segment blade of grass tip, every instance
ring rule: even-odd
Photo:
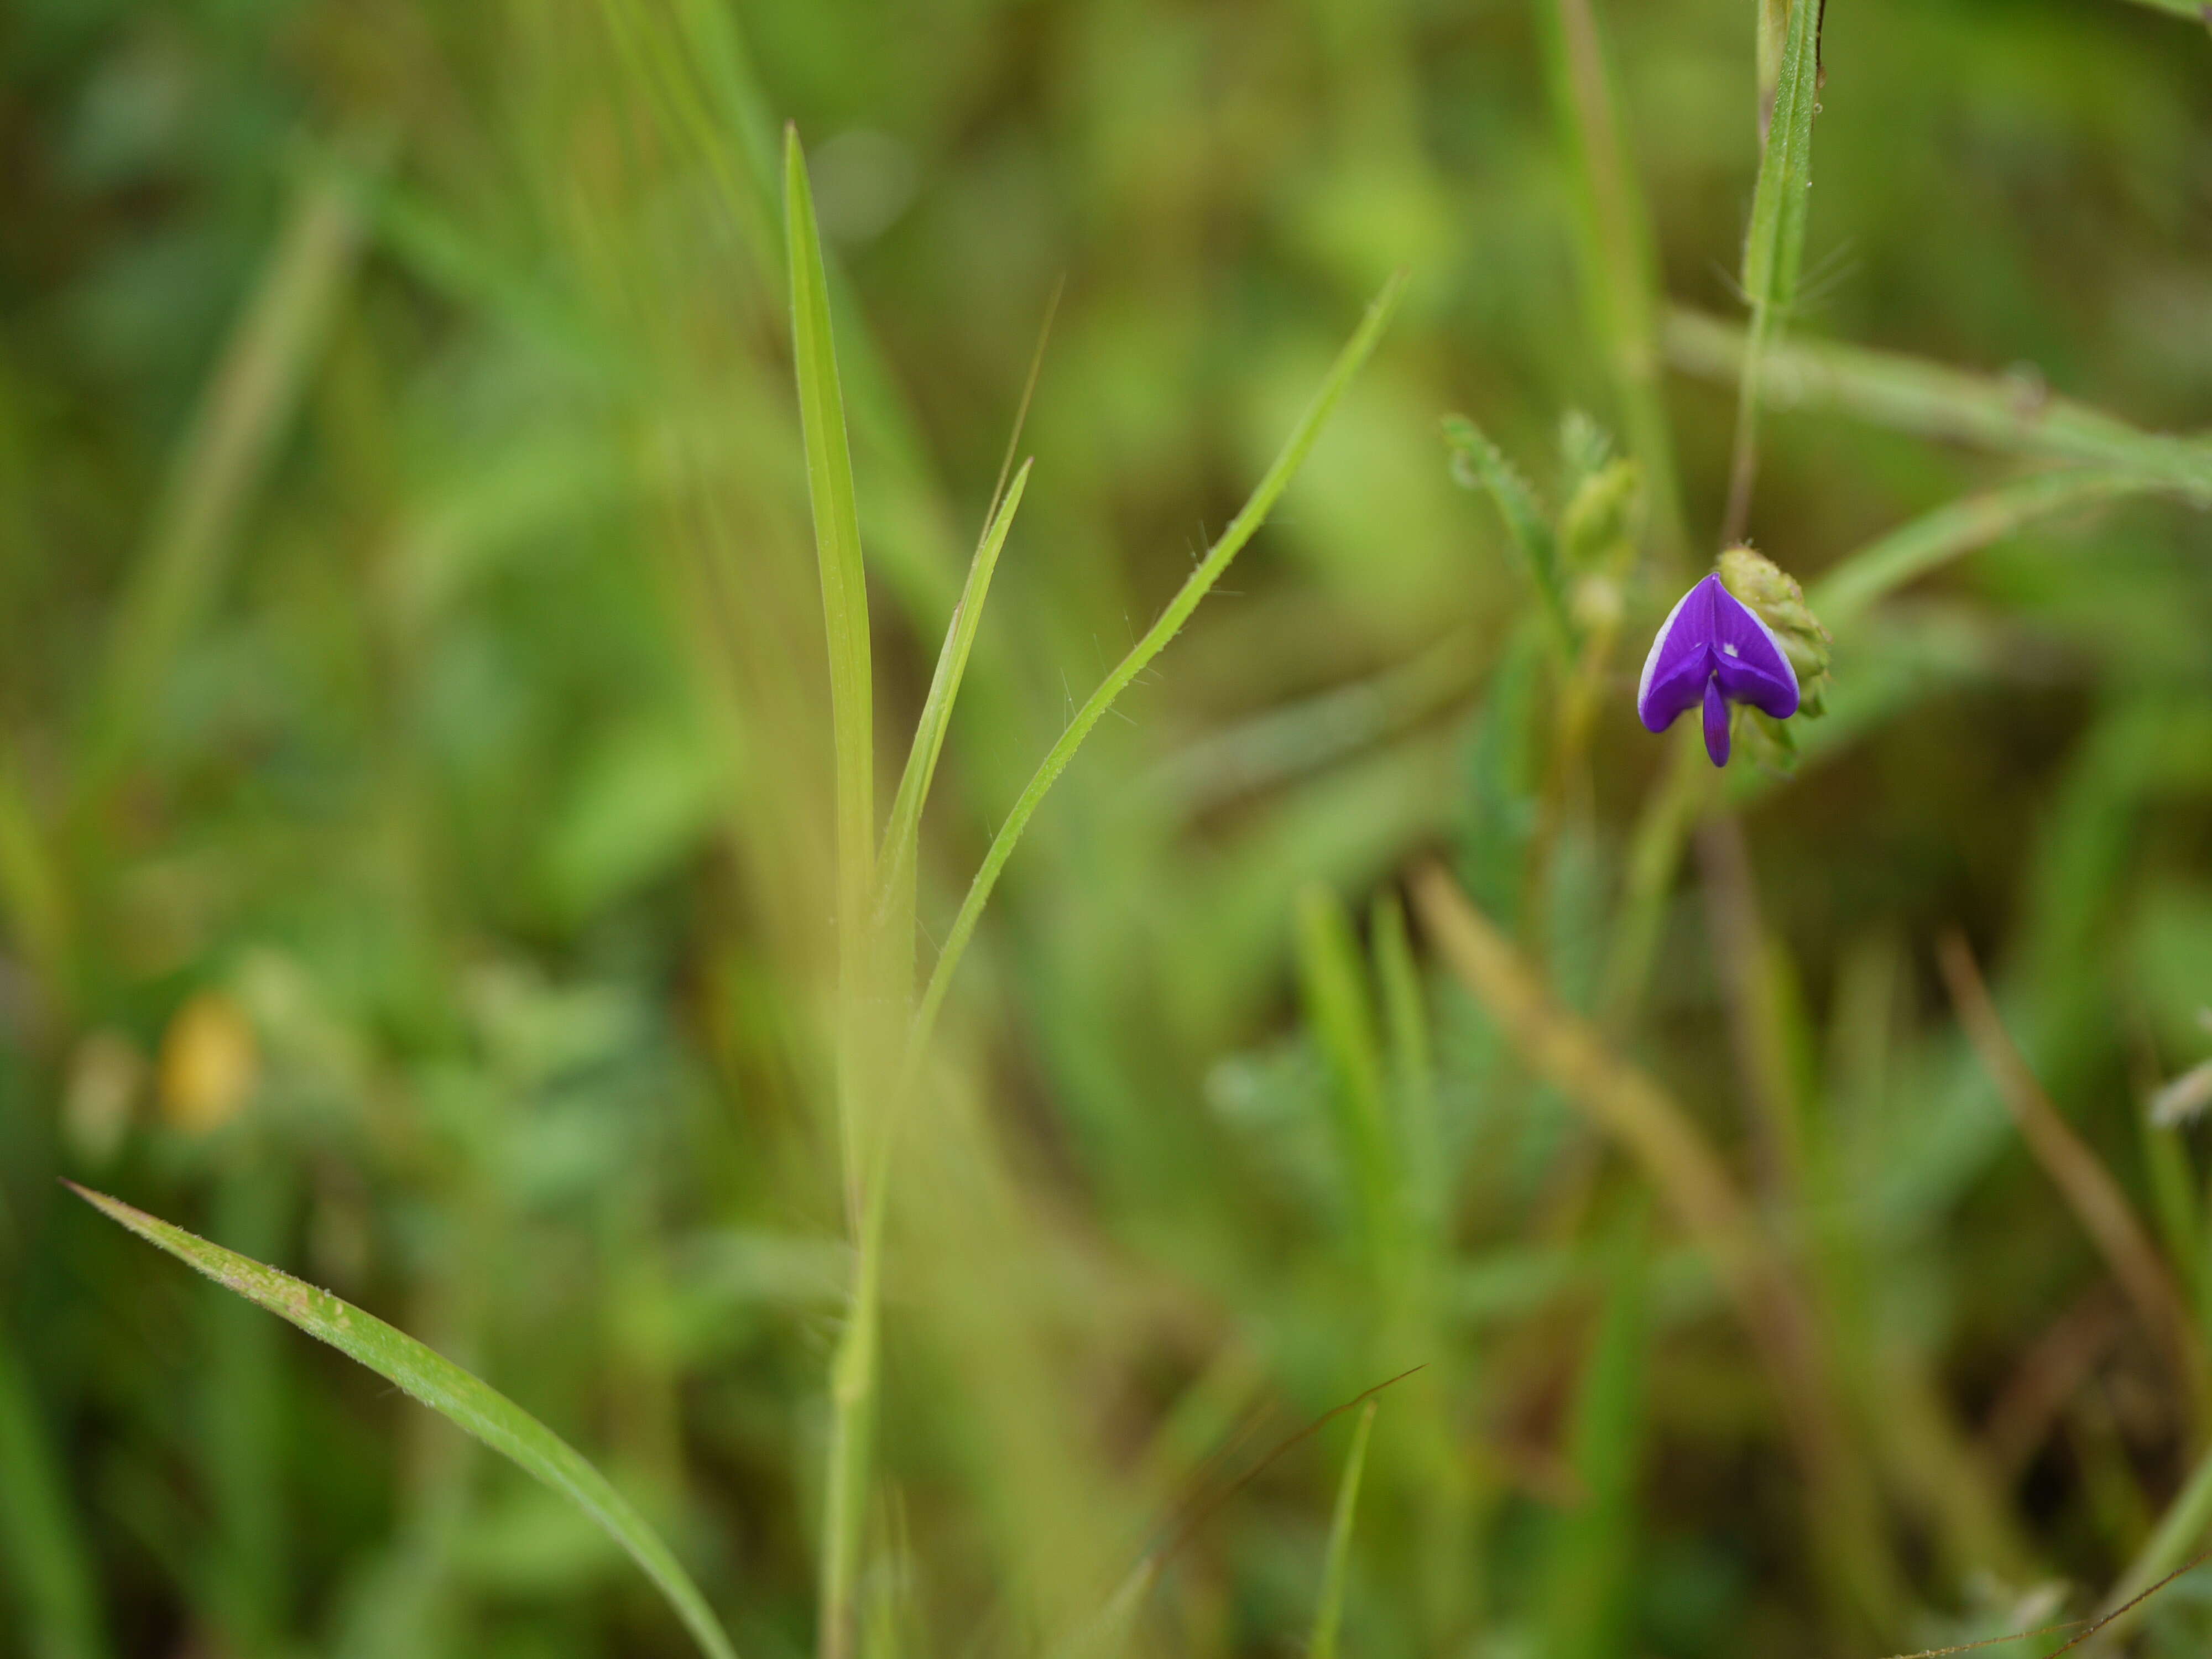
[[[1539,0],[1555,120],[1572,163],[1585,294],[1596,334],[1606,344],[1632,454],[1642,462],[1651,495],[1658,548],[1669,562],[1679,557],[1687,541],[1677,482],[1671,429],[1660,391],[1661,364],[1656,301],[1660,286],[1650,218],[1622,132],[1601,27],[1591,0]]]
[[[15,1587],[21,1630],[33,1653],[49,1659],[101,1659],[109,1650],[103,1627],[97,1588],[62,1476],[51,1451],[54,1440],[44,1424],[30,1385],[11,1352],[12,1333],[0,1326],[0,1551],[9,1569],[7,1577]]]
[[[807,474],[830,659],[833,730],[836,770],[841,960],[849,971],[860,960],[860,940],[870,887],[874,842],[871,667],[869,624],[854,477],[831,328],[825,271],[805,160],[794,125],[786,132],[786,205],[793,341]]]
[[[1741,540],[1747,526],[1756,459],[1756,431],[1759,402],[1761,357],[1795,300],[1808,212],[1812,129],[1816,110],[1816,41],[1822,0],[1795,0],[1783,41],[1771,121],[1766,132],[1745,246],[1741,283],[1752,310],[1741,370],[1729,500],[1722,538],[1728,545]]]
[[[1378,1401],[1370,1399],[1361,1410],[1337,1493],[1325,1559],[1320,1596],[1309,1652],[1311,1659],[1336,1659],[1348,1571],[1351,1539],[1358,1498]]]
[[[921,817],[940,755],[953,706],[978,628],[994,568],[1026,488],[1032,464],[1024,461],[985,530],[944,641],[885,830],[878,904],[896,945],[911,949],[911,926]],[[895,913],[907,919],[901,934]]]
[[[2071,470],[2031,474],[1946,505],[1911,521],[1857,550],[1824,574],[1814,587],[1808,604],[1832,629],[1848,626],[1885,595],[2007,535],[2039,517],[2157,487],[2143,476],[2099,471]]]
[[[91,1205],[132,1232],[220,1284],[363,1364],[569,1499],[623,1547],[660,1590],[703,1651],[719,1659],[735,1659],[735,1651],[708,1606],[677,1559],[626,1499],[585,1458],[519,1407],[473,1375],[404,1334],[335,1296],[202,1238],[106,1195],[65,1182]]]
[[[1964,937],[1954,930],[1938,940],[1938,963],[1960,1023],[2033,1156],[2062,1194],[2164,1354],[2196,1415],[2202,1419],[2212,1393],[2208,1388],[2207,1362],[2175,1282],[2120,1186],[2050,1100],[2006,1029]]]
[[[1066,279],[1064,272],[1056,277],[1048,298],[997,478],[985,515],[986,531],[994,517],[1007,485],[1037,385],[1056,314],[1064,293]]]
[[[224,349],[170,470],[148,538],[131,568],[104,650],[83,769],[76,781],[79,800],[96,793],[128,757],[178,650],[216,593],[238,524],[289,419],[361,241],[361,216],[355,186],[337,175],[321,174],[305,183],[261,276]]]
[[[1403,292],[1406,278],[1403,271],[1394,276],[1374,301],[1259,485],[1153,624],[1087,698],[1024,788],[986,854],[937,959],[909,1033],[904,1073],[909,1080],[926,1051],[947,989],[998,879],[1035,812],[1091,731],[1121,694],[1170,641],[1262,523],[1302,465],[1352,378],[1370,355]],[[895,1098],[903,1098],[909,1085],[903,1082]]]
[[[2212,441],[2142,431],[2104,411],[2051,394],[2031,377],[1981,375],[1903,355],[1844,345],[1768,340],[1761,356],[1762,397],[1769,408],[1833,408],[1869,422],[1921,436],[2146,474],[2202,501],[2212,498]],[[1747,330],[1684,307],[1667,313],[1662,337],[1669,364],[1684,373],[1718,380],[1735,380],[1742,374],[1748,343]]]
[[[951,619],[895,799],[884,839],[878,897],[879,919],[895,946],[910,957],[920,822],[953,706],[980,621],[992,574],[1029,476],[1029,462],[1013,477],[1015,459],[1064,287],[1064,277],[1055,281],[1046,310],[969,574]],[[1012,500],[1007,495],[1009,476],[1013,476]]]

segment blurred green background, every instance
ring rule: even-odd
[[[1739,760],[1653,888],[1649,991],[1606,996],[1673,747],[1637,727],[1630,693],[1650,626],[1718,541],[1735,395],[1678,319],[1662,397],[1680,470],[1646,468],[1642,547],[1583,761],[1547,763],[1562,680],[1532,654],[1531,599],[1492,504],[1454,485],[1438,419],[1471,415],[1557,507],[1591,442],[1570,410],[1628,431],[1577,230],[1575,146],[1547,92],[1547,0],[12,0],[0,31],[0,1654],[63,1657],[679,1654],[683,1631],[588,1521],[391,1389],[128,1237],[57,1185],[75,1178],[337,1291],[482,1373],[599,1462],[672,1542],[750,1659],[814,1649],[829,1368],[852,1273],[830,1090],[835,908],[828,676],[787,342],[777,130],[805,139],[830,262],[874,611],[879,754],[903,751],[1057,283],[1066,282],[1020,447],[1036,465],[986,614],[923,835],[923,963],[1030,768],[1245,496],[1375,289],[1405,266],[1408,297],[1274,519],[1061,781],[1016,856],[949,1003],[936,1084],[899,1146],[858,1628],[866,1655],[1288,1654],[1308,1644],[1349,1417],[1265,1460],[1304,1425],[1389,1376],[1351,1539],[1345,1650],[1520,1659],[1883,1654],[2090,1612],[2132,1571],[2180,1565],[2208,1527],[2206,1146],[2145,1108],[2212,1046],[2212,525],[2174,492],[2039,518],[1838,627],[1833,710],[1786,781]],[[1972,371],[2027,424],[2063,396],[2154,432],[2212,422],[2212,39],[2191,19],[2112,0],[1833,0],[1797,340],[1833,338]],[[1726,319],[1759,150],[1755,0],[1599,0],[1621,125],[1670,301]],[[1808,395],[1766,417],[1752,537],[1807,585],[1885,532],[2036,463]],[[1675,1210],[1535,1050],[1564,1008],[1716,1146],[1797,1312],[1815,1407],[1792,1395]],[[1469,991],[1398,896],[1434,855],[1508,933],[1547,1012]],[[2025,1141],[1954,1007],[1974,1008],[1968,950],[2070,1139]],[[2131,1640],[2176,1656],[2212,1646],[2212,1583],[2167,1589]],[[1358,1111],[1380,1102],[1396,1148],[1381,1190],[1358,1157]]]

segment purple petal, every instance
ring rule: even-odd
[[[1703,695],[1703,734],[1710,759],[1716,767],[1724,767],[1729,757],[1731,738],[1729,707],[1717,677],[1707,680]]]
[[[1776,720],[1786,720],[1797,711],[1801,695],[1795,672],[1775,635],[1762,618],[1720,586],[1715,578],[1714,581],[1714,663],[1722,692],[1729,699],[1747,703]]]
[[[1663,731],[1685,712],[1696,706],[1712,672],[1711,643],[1714,636],[1714,593],[1722,591],[1717,576],[1709,576],[1686,592],[1659,629],[1642,671],[1638,694],[1638,712],[1644,725],[1653,732]]]

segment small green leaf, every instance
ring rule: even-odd
[[[1347,1576],[1351,1534],[1364,1467],[1378,1401],[1370,1399],[1361,1411],[1336,1499],[1326,1556],[1321,1595],[1309,1651],[1310,1659],[1335,1659]]]
[[[74,1191],[123,1226],[249,1301],[276,1315],[377,1373],[573,1501],[626,1550],[665,1595],[702,1650],[717,1659],[735,1659],[735,1651],[704,1599],[675,1558],[624,1498],[578,1452],[488,1384],[413,1339],[331,1294],[205,1240],[106,1195],[70,1184]]]

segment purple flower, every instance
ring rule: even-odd
[[[1637,710],[1648,731],[1662,732],[1686,710],[1702,703],[1704,736],[1709,756],[1716,767],[1725,765],[1730,752],[1729,702],[1744,702],[1779,721],[1798,710],[1800,696],[1797,678],[1777,636],[1764,621],[1728,591],[1717,574],[1702,579],[1677,603],[1659,629],[1641,673]]]

